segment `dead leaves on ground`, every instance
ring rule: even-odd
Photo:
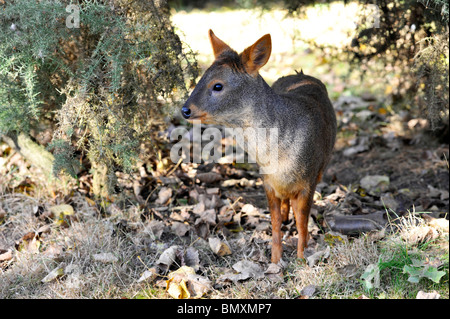
[[[270,264],[271,225],[265,201],[249,201],[253,194],[265,198],[261,180],[254,172],[235,165],[201,165],[169,162],[164,154],[160,154],[156,163],[147,162],[138,170],[141,177],[118,175],[118,179],[124,183],[131,180],[130,185],[124,187],[125,191],[132,189],[139,204],[139,220],[126,219],[119,204],[108,199],[99,204],[86,196],[85,201],[96,209],[101,216],[109,219],[113,225],[112,236],[120,236],[146,247],[145,253],[155,259],[136,280],[136,284],[154,283],[167,290],[167,294],[175,298],[200,298],[212,290],[233,285],[246,280],[283,280],[283,266]],[[357,177],[352,179],[353,185],[348,186],[319,183],[309,226],[311,240],[305,254],[307,267],[314,267],[321,262],[327,262],[334,246],[347,241],[347,236],[354,236],[363,231],[371,231],[367,238],[373,242],[384,238],[389,211],[401,212],[415,204],[419,211],[431,210],[437,213],[448,205],[448,190],[441,187],[439,183],[433,183],[421,193],[408,185],[397,187],[395,178],[385,172],[372,171],[361,174],[357,167],[351,166]],[[56,245],[45,240],[48,232],[71,226],[72,222],[82,219],[76,205],[62,204],[53,206],[37,205],[30,211],[47,229],[28,229],[16,243],[16,247],[0,247],[0,267],[4,268],[13,262],[17,254],[47,254],[53,260],[57,261],[69,245]],[[358,133],[344,148],[340,147],[344,160],[338,153],[339,162],[355,158],[374,149],[380,140],[387,149],[398,150],[403,144],[402,138],[387,132],[380,137],[359,133],[358,128],[352,130],[353,121],[348,120],[344,129]],[[434,218],[428,222],[428,230],[407,239],[419,243],[435,237],[442,229],[448,233],[448,223]],[[290,223],[283,225],[285,255],[295,256],[297,240],[295,226],[291,213]],[[74,274],[70,267],[57,264],[42,280],[47,283],[68,278]],[[99,251],[89,257],[96,263],[107,266],[121,264],[117,253]],[[378,117],[374,110],[367,111],[355,109],[359,101],[342,101],[356,106],[343,117],[363,119]],[[24,178],[15,188],[16,192],[26,193],[32,190],[33,183]],[[300,295],[305,298],[313,296],[317,291],[317,286],[303,288]],[[346,278],[355,276],[352,265],[337,271]],[[0,206],[0,225],[10,222],[8,212]],[[437,150],[430,154],[423,152],[432,161],[439,159]],[[205,270],[212,265],[220,272],[213,275]],[[89,178],[81,175],[79,184],[88,185]],[[228,265],[224,267],[215,267],[218,263],[227,260]],[[89,186],[80,187],[84,194],[89,194]],[[330,165],[331,172],[339,167]]]
[[[209,245],[214,254],[221,257],[228,256],[226,255],[231,255],[231,249],[228,243],[219,239],[220,238],[210,237],[208,240]]]
[[[53,205],[46,207],[39,205],[26,206],[24,213],[35,218],[37,229],[27,232],[14,242],[13,247],[5,248],[0,246],[0,267],[6,269],[14,260],[16,254],[38,254],[42,253],[52,259],[57,259],[62,254],[62,246],[51,242],[46,242],[46,237],[52,232],[52,228],[64,228],[69,227],[70,223],[77,220],[76,213],[72,205],[67,204]],[[5,222],[5,228],[16,219],[15,216],[10,216],[6,210],[2,208],[0,212],[0,222]]]
[[[176,263],[182,266],[189,266],[195,270],[199,270],[199,257],[198,252],[195,248],[191,247],[185,249],[178,245],[174,245],[163,251],[155,265],[159,271],[163,273],[167,272],[174,263]]]
[[[167,277],[168,278],[166,282],[167,286],[166,290],[170,296],[176,299],[200,298],[207,293],[212,290],[212,285],[211,281],[207,278],[196,274],[194,268],[187,266],[183,266],[175,271],[169,273]]]
[[[16,243],[15,247],[17,251],[21,252],[38,253],[41,245],[41,242],[39,233],[35,232],[30,232],[26,234]]]
[[[10,249],[0,249],[0,263],[5,262],[11,260],[13,256],[12,254],[12,250]]]
[[[147,269],[137,281],[137,283],[150,282],[160,277],[160,286],[165,287],[168,294],[174,299],[201,298],[205,294],[212,290],[212,282],[207,278],[196,273],[200,267],[199,253],[196,248],[190,247],[185,249],[178,245],[174,245],[163,251],[156,262],[154,267]],[[169,272],[169,269],[174,265],[178,265],[177,269]]]
[[[251,279],[259,279],[268,278],[274,280],[282,280],[282,274],[283,266],[273,264],[269,264],[266,270],[257,262],[243,259],[234,264],[231,269],[224,269],[224,274],[221,275],[214,281],[203,275],[197,273],[200,267],[199,254],[196,248],[190,247],[185,249],[177,245],[168,248],[162,252],[154,267],[147,269],[137,281],[137,283],[148,283],[159,279],[157,285],[166,289],[166,292],[173,298],[177,299],[200,298],[213,290],[222,288],[231,284]],[[175,265],[176,270],[170,271],[168,270]]]

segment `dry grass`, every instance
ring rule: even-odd
[[[40,238],[41,246],[38,253],[27,251],[15,251],[12,265],[1,271],[0,296],[4,298],[116,298],[125,291],[129,291],[131,284],[145,268],[136,257],[140,247],[135,245],[129,239],[118,236],[112,236],[112,221],[119,216],[108,218],[100,218],[98,211],[91,206],[81,197],[74,196],[74,206],[79,207],[76,211],[78,221],[71,222],[69,227],[65,228],[51,223],[49,233],[43,233]],[[27,233],[31,231],[37,232],[40,227],[47,224],[35,217],[33,213],[38,201],[32,198],[18,194],[12,195],[3,195],[1,199],[1,206],[8,214],[7,222],[0,226],[0,247],[11,247]],[[67,275],[58,280],[47,283],[41,283],[42,279],[55,268],[62,268],[69,269]],[[113,263],[101,263],[93,261],[93,255],[99,253],[110,253],[116,257],[118,261]]]
[[[236,261],[249,258],[247,249],[239,249],[240,237],[248,240],[249,232],[244,232],[229,241],[234,251],[231,256],[217,257],[209,250],[204,241],[196,239],[184,243],[175,238],[164,240],[153,239],[144,231],[146,223],[139,221],[139,208],[132,206],[125,210],[116,209],[109,217],[100,217],[99,211],[80,196],[75,196],[73,204],[76,208],[78,219],[65,228],[51,223],[51,232],[42,234],[40,252],[14,251],[14,257],[10,265],[3,265],[0,271],[0,298],[165,298],[169,297],[159,279],[145,283],[136,283],[144,271],[154,265],[163,250],[174,243],[188,246],[193,245],[199,252],[202,274],[215,282],[226,268],[230,269]],[[399,231],[378,242],[372,240],[367,236],[351,239],[330,246],[330,256],[311,267],[295,259],[294,253],[285,255],[289,263],[282,276],[280,281],[267,278],[256,280],[251,279],[222,288],[213,289],[206,298],[298,298],[305,287],[314,286],[316,290],[314,298],[356,298],[368,293],[362,288],[359,278],[369,264],[374,264],[381,260],[391,260],[403,248],[425,256],[448,256],[448,229],[439,228],[416,217],[405,217],[397,226]],[[1,196],[0,207],[9,213],[7,222],[0,225],[0,247],[9,247],[26,233],[47,224],[31,214],[38,200],[19,194]],[[372,297],[377,297],[380,293],[389,298],[405,298],[408,291],[400,292],[401,288],[391,286],[392,275],[388,275],[377,293],[372,293]],[[55,268],[65,268],[66,275],[46,283],[40,281]],[[115,226],[121,220],[127,220],[134,230],[120,234]],[[109,253],[117,259],[110,262],[97,262],[92,256],[100,253]],[[440,293],[443,297],[448,296],[448,286],[443,283]],[[417,237],[418,233],[430,234],[430,229],[435,235],[431,237]],[[418,288],[407,283],[404,277],[403,282],[410,289]],[[269,254],[268,246],[262,253]],[[424,243],[430,243],[425,250]],[[254,246],[254,250],[262,247]],[[421,285],[427,287],[427,283]]]

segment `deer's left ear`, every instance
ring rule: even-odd
[[[270,34],[266,34],[257,41],[251,46],[244,50],[241,54],[241,59],[244,66],[246,70],[250,75],[255,76],[257,75],[260,68],[265,65],[270,57],[271,53],[271,38]]]
[[[220,56],[221,53],[227,50],[232,50],[229,46],[217,37],[211,29],[209,31],[209,38],[213,49],[214,55],[216,59]]]

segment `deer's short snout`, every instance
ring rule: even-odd
[[[195,120],[199,120],[205,123],[207,123],[211,120],[207,112],[199,109],[196,105],[192,103],[186,102],[182,108],[181,109],[181,113],[184,119],[188,120],[190,122]]]
[[[185,105],[181,108],[181,112],[182,116],[186,119],[189,119],[191,115],[191,109]]]

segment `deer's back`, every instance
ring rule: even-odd
[[[273,91],[283,99],[284,103],[283,109],[278,115],[280,122],[278,126],[282,128],[279,147],[281,151],[279,174],[268,179],[269,183],[273,178],[273,184],[283,185],[286,190],[291,189],[296,185],[306,188],[316,182],[318,175],[322,173],[330,159],[335,140],[336,130],[336,119],[334,110],[329,98],[325,87],[321,81],[301,73],[280,78],[272,86]],[[284,193],[281,189],[278,193]]]

